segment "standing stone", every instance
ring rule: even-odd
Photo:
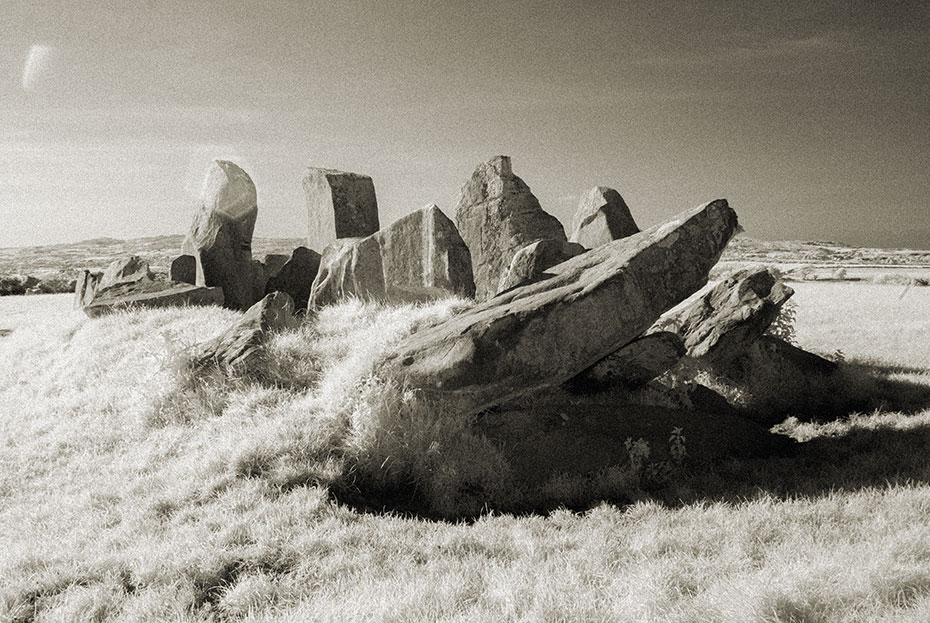
[[[372,179],[366,175],[319,168],[308,168],[303,179],[303,188],[307,197],[309,222],[308,248],[323,248],[336,239],[368,236],[379,230],[378,208]]]
[[[264,264],[260,260],[253,259],[251,264],[252,274],[251,279],[252,289],[251,300],[259,301],[265,296],[265,292],[267,281]]]
[[[93,300],[98,285],[103,275],[103,272],[94,272],[87,270],[83,270],[76,280],[74,293],[75,291],[74,307],[81,310]]]
[[[451,220],[434,205],[429,205],[396,221],[385,229],[365,238],[341,239],[330,244],[324,251],[310,297],[309,306],[314,308],[340,301],[352,296],[389,302],[407,302],[426,301],[453,295],[472,297],[475,290],[471,269],[471,258],[468,250]]]
[[[170,280],[183,283],[196,284],[197,268],[196,258],[192,255],[181,255],[173,260],[170,269]]]
[[[633,219],[629,209],[622,197],[615,189],[599,186],[593,188],[583,195],[573,217],[571,241],[579,243],[588,248],[594,248],[611,241],[632,235],[640,231]]]
[[[300,314],[306,309],[313,283],[320,267],[321,255],[316,252],[305,247],[297,247],[290,258],[266,284],[266,295],[275,292],[285,292],[293,299],[295,310]]]
[[[555,385],[562,384],[642,334],[665,311],[705,285],[709,272],[738,226],[736,215],[724,200],[718,200],[682,214],[674,221],[599,247],[550,269],[552,278],[511,290],[433,326],[419,331],[400,342],[380,364],[380,371],[462,412],[473,413]]]
[[[503,274],[518,250],[540,239],[549,239],[562,242],[566,241],[564,229],[558,219],[546,213],[523,180],[513,174],[509,156],[497,156],[477,167],[471,178],[462,188],[455,213],[455,220],[459,233],[470,251],[476,289],[476,298],[482,302],[497,292]]]
[[[257,214],[257,199],[255,186],[248,174],[235,164],[227,161],[216,160],[208,169],[203,190],[201,204],[196,212],[191,229],[182,246],[182,252],[196,257],[196,285],[223,287],[225,306],[234,309],[245,310],[254,303],[254,273],[251,254],[251,241]]]
[[[585,247],[576,243],[553,240],[540,240],[520,249],[514,256],[509,266],[502,276],[498,291],[500,293],[517,286],[534,282],[544,277],[546,270],[586,251]]]

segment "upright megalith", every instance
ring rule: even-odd
[[[583,195],[573,217],[571,241],[579,243],[587,248],[594,248],[611,241],[632,235],[640,231],[632,217],[628,207],[620,194],[612,188],[598,186],[591,189]]]
[[[255,186],[248,174],[232,162],[217,160],[208,169],[199,206],[196,210],[192,226],[182,246],[182,253],[195,256],[196,262],[196,286],[223,287],[225,306],[235,309],[246,310],[255,302],[254,273],[251,251],[251,241],[257,215],[257,198]]]
[[[312,285],[319,269],[321,258],[319,253],[305,247],[297,247],[289,258],[267,282],[265,292],[269,294],[275,292],[285,292],[292,298],[296,311],[301,313],[306,309]]]
[[[562,224],[556,218],[545,212],[524,181],[512,173],[510,157],[497,156],[479,165],[461,191],[455,213],[455,220],[459,233],[470,251],[476,289],[476,298],[481,301],[493,296],[498,290],[503,275],[517,251],[538,240],[547,239],[564,242],[566,238]]]
[[[365,175],[328,169],[311,167],[306,170],[302,184],[307,199],[309,223],[308,248],[321,249],[336,239],[345,238],[366,237],[379,230],[378,210],[374,186],[371,178]]]
[[[197,263],[196,258],[192,255],[181,255],[174,259],[171,264],[169,272],[169,276],[172,281],[191,284],[196,284],[197,270]]]
[[[337,302],[351,296],[388,302],[406,302],[425,301],[452,295],[472,297],[475,290],[469,251],[451,220],[436,205],[429,205],[399,219],[383,230],[364,238],[340,239],[327,246],[323,253],[308,305],[314,308]]]
[[[408,386],[465,412],[476,412],[552,386],[562,384],[644,333],[662,313],[701,288],[737,226],[737,216],[724,200],[718,200],[681,214],[676,220],[586,252],[548,270],[553,276],[530,285],[514,288],[434,326],[419,331],[399,342],[381,363],[381,372],[397,378]]]

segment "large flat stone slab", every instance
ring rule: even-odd
[[[705,285],[708,273],[737,228],[737,216],[723,199],[686,211],[673,221],[599,247],[551,268],[551,278],[511,290],[435,326],[418,332],[398,344],[394,353],[383,361],[381,369],[433,397],[454,402],[457,408],[474,412],[533,391],[564,382],[639,336],[665,311]]]
[[[83,311],[90,317],[97,317],[111,312],[135,307],[144,308],[155,308],[191,305],[223,305],[223,289],[214,287],[206,287],[171,281],[153,281],[145,279],[135,282],[118,284],[96,292],[92,301],[83,307]]]

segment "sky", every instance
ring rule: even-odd
[[[258,194],[257,236],[300,237],[307,233],[307,208],[300,183],[305,167],[318,166],[369,174],[376,187],[382,226],[431,202],[452,217],[459,189],[479,163],[499,154],[511,156],[513,168],[550,212],[568,226],[580,196],[593,185],[611,186],[621,193],[641,228],[713,199],[728,198],[748,235],[764,239],[831,240],[859,246],[930,248],[930,2],[747,2],[650,0],[641,2],[436,1],[354,2],[143,0],[0,0],[0,247],[186,233],[207,166],[213,158],[231,159],[252,175]]]

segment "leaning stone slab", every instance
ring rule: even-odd
[[[276,292],[266,296],[246,311],[243,316],[217,336],[197,346],[192,356],[193,365],[200,368],[212,363],[227,373],[234,373],[247,368],[261,356],[265,340],[270,333],[288,327],[294,311],[293,301],[286,293]]]
[[[509,266],[502,276],[497,292],[500,293],[515,287],[537,281],[545,277],[545,271],[551,267],[561,263],[586,251],[580,244],[555,240],[540,240],[520,249],[513,257]]]
[[[285,292],[293,299],[295,310],[302,312],[307,306],[312,286],[320,267],[321,255],[314,251],[305,247],[297,247],[290,258],[277,272],[274,276],[268,279],[266,286],[266,293],[279,292]]]
[[[140,280],[140,281],[120,284],[97,291],[92,301],[82,308],[89,317],[97,317],[115,311],[134,307],[153,308],[184,306],[223,305],[223,292],[221,288],[211,288],[170,281],[162,281]]]
[[[598,186],[593,188],[583,195],[573,217],[571,241],[579,243],[588,248],[594,248],[611,241],[632,235],[640,231],[632,217],[628,207],[619,193],[611,188]]]
[[[200,204],[196,211],[191,229],[182,246],[182,253],[195,256],[197,266],[196,285],[222,287],[225,297],[225,307],[244,310],[254,303],[254,271],[252,265],[251,246],[252,236],[257,215],[257,198],[255,186],[248,174],[232,162],[217,160],[211,165],[207,172]]]
[[[307,168],[302,183],[307,200],[309,221],[308,248],[323,248],[334,240],[342,238],[365,237],[375,233],[380,228],[376,197],[372,179],[367,175],[320,168]]]
[[[783,304],[794,292],[767,268],[739,271],[723,281],[692,303],[671,316],[661,319],[653,329],[673,331],[682,338],[688,357],[700,359],[714,365],[721,365],[745,353],[748,347],[761,336],[774,320]]]
[[[433,300],[455,294],[466,297],[474,296],[470,254],[455,227],[436,205],[429,205],[396,221],[386,228],[369,237],[337,240],[324,250],[310,296],[309,306],[314,308],[344,300],[350,296],[395,303]]]
[[[477,299],[483,301],[495,295],[498,291],[503,273],[507,270],[515,254],[525,246],[538,240],[549,239],[562,242],[566,241],[564,229],[558,219],[544,211],[526,183],[512,172],[509,156],[498,156],[478,166],[461,190],[455,213],[455,222],[461,236],[470,251]]]
[[[569,382],[572,389],[585,391],[617,387],[633,389],[643,386],[672,368],[682,357],[685,353],[683,342],[677,334],[665,331],[658,331],[638,338],[620,348],[581,373]]]
[[[553,276],[537,283],[515,288],[433,327],[419,331],[397,344],[395,351],[381,363],[381,370],[437,399],[450,401],[454,407],[471,413],[553,385],[562,384],[643,333],[665,311],[705,285],[708,273],[737,228],[737,216],[724,200],[718,200],[681,214],[676,220],[635,235],[599,247],[550,269]]]

